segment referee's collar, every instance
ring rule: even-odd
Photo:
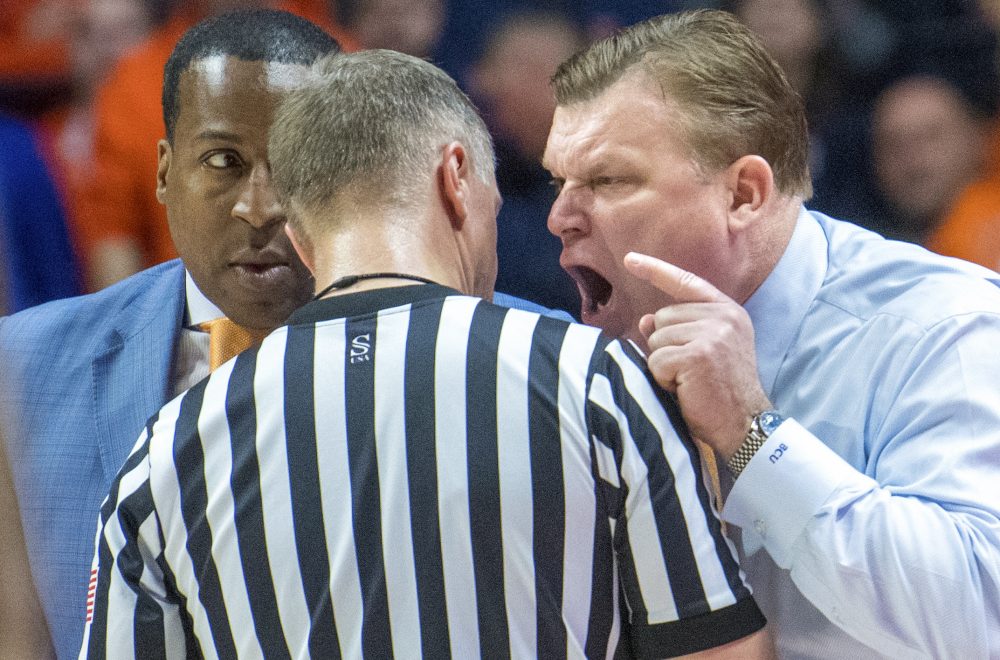
[[[367,315],[386,309],[433,299],[438,299],[453,295],[462,295],[458,290],[436,284],[422,284],[374,289],[348,294],[341,294],[308,303],[291,314],[287,322],[288,325],[312,323],[334,319]]]

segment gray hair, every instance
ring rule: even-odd
[[[407,207],[426,186],[428,171],[447,143],[458,141],[470,155],[473,172],[488,183],[493,180],[495,164],[489,132],[472,103],[445,72],[426,61],[390,50],[370,50],[355,53],[326,56],[317,61],[307,83],[287,95],[277,110],[269,141],[269,152],[276,188],[284,198],[305,209],[316,209],[336,202],[340,194],[370,195],[373,204]]]

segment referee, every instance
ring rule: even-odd
[[[289,95],[276,116],[269,147],[276,183],[290,204],[288,231],[321,290],[255,351],[246,352],[164,407],[149,423],[102,506],[94,566],[93,608],[80,657],[455,658],[665,657],[715,649],[716,657],[753,658],[770,654],[762,617],[743,582],[700,479],[698,456],[672,400],[654,385],[637,351],[590,328],[489,304],[496,272],[496,215],[499,205],[490,139],[477,113],[450,78],[429,63],[390,51],[369,51],[321,60],[309,85]]]

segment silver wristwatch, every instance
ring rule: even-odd
[[[727,460],[727,466],[734,478],[739,476],[754,455],[781,423],[785,421],[785,417],[775,410],[768,410],[755,414],[743,442],[734,454]]]

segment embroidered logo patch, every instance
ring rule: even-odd
[[[351,342],[350,353],[349,359],[351,364],[363,362],[367,362],[371,359],[369,354],[371,346],[371,334],[364,334],[354,337]]]

